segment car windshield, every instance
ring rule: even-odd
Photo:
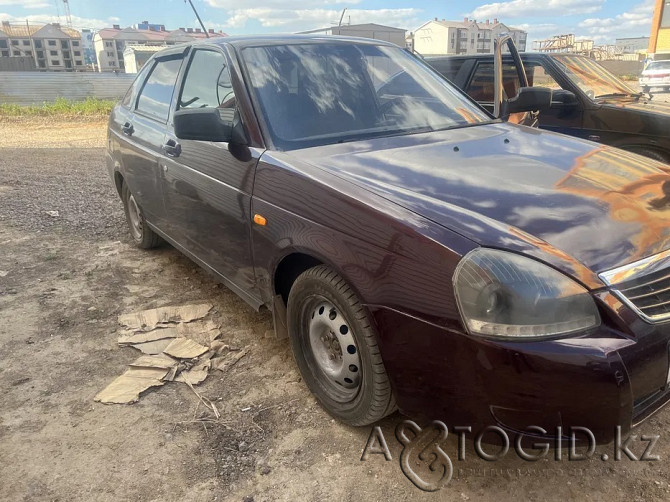
[[[574,56],[558,56],[554,59],[562,66],[564,71],[570,80],[576,85],[588,96],[593,99],[608,96],[624,95],[625,96],[638,94],[617,77],[595,61],[586,57]]]
[[[250,47],[243,49],[242,56],[255,98],[262,112],[270,136],[275,147],[281,150],[286,150],[393,135],[432,131],[488,122],[493,119],[438,75],[400,48],[364,43],[305,43],[301,44]]]
[[[658,61],[649,63],[649,65],[645,68],[645,72],[647,70],[670,70],[670,60],[668,61]]]

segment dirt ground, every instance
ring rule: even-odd
[[[451,435],[444,445],[454,464],[454,479],[438,493],[422,493],[402,473],[399,461],[401,448],[392,431],[402,418],[397,413],[380,424],[393,458],[388,462],[379,454],[360,460],[371,429],[345,427],[323,412],[301,382],[287,344],[266,333],[273,327],[268,312],[257,313],[168,245],[150,252],[135,249],[129,241],[119,199],[104,168],[104,123],[0,124],[0,501],[65,501],[94,500],[177,501],[468,500],[500,501],[515,500],[668,500],[670,496],[670,408],[643,424],[637,434],[660,434],[654,453],[661,457],[656,462],[602,461],[600,452],[612,452],[612,446],[598,447],[598,456],[582,462],[543,460],[533,464],[510,454],[495,463],[476,458],[469,439],[465,461],[457,460],[457,441]],[[117,316],[148,308],[211,301],[226,343],[249,349],[249,354],[226,373],[214,373],[197,389],[222,411],[222,419],[216,424],[188,386],[175,383],[149,392],[135,405],[101,405],[92,398],[138,356],[136,350],[117,346]],[[642,442],[632,448],[640,455]]]

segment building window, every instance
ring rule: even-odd
[[[38,59],[43,59],[44,57],[44,52],[42,51],[38,51],[36,52]]]
[[[30,40],[23,40],[22,42],[24,46],[30,46]]]
[[[54,66],[60,66],[60,61],[56,60],[51,60],[51,65]]]
[[[64,49],[69,49],[69,41],[67,40],[62,40],[61,43],[61,47]]]
[[[35,48],[41,49],[42,47],[42,41],[40,40],[35,40],[34,43]]]
[[[58,56],[58,51],[56,51],[52,50],[51,52],[50,50],[50,55],[53,56]]]
[[[63,51],[63,58],[66,59],[71,59],[70,52],[68,51]]]
[[[49,40],[48,43],[49,46],[56,46],[57,44],[55,40]]]
[[[114,44],[110,41],[106,41],[105,44],[106,47],[112,47],[113,45]]]
[[[44,60],[40,60],[39,62],[38,60],[38,67],[43,68],[47,67],[46,66],[46,62]]]
[[[81,52],[79,51],[74,51],[74,56],[81,56]]]
[[[12,40],[11,43],[12,45],[17,46],[19,45],[19,41],[17,40]]]
[[[661,28],[670,28],[670,1],[665,1],[663,7],[661,23]]]
[[[75,47],[79,47],[80,43],[77,41],[72,41],[72,46]]]
[[[0,48],[4,48],[4,49],[8,48],[8,44],[7,40],[0,40]]]
[[[5,57],[9,57],[9,51],[3,50],[4,51],[0,51],[0,56]]]
[[[109,64],[110,67],[114,67],[116,66],[116,62],[114,61],[110,61]]]
[[[13,56],[20,56],[20,52],[18,51],[13,51]]]
[[[107,56],[110,58],[114,58],[114,52],[107,52]]]
[[[82,61],[77,61],[74,63],[78,66],[82,66]]]

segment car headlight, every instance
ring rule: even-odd
[[[535,260],[508,252],[483,248],[478,248],[464,257],[459,264],[454,275],[455,293],[462,317],[470,334],[514,340],[560,336],[595,327],[600,324],[600,317],[594,301],[586,289],[561,273]]]

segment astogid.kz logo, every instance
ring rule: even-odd
[[[441,421],[433,421],[422,429],[414,421],[406,420],[399,423],[395,430],[395,436],[402,448],[400,455],[400,465],[403,473],[415,486],[425,491],[437,491],[449,483],[452,478],[454,471],[452,460],[444,450],[449,431],[448,427]],[[568,461],[586,460],[594,457],[596,450],[595,437],[588,428],[574,426],[564,431],[561,426],[552,431],[553,440],[533,440],[522,434],[517,434],[513,446],[518,457],[530,463],[548,456],[552,442],[554,449],[554,460],[559,461],[563,460],[563,448],[569,448],[566,457]],[[652,453],[660,435],[640,435],[640,442],[646,445],[643,451],[635,453],[631,448],[639,436],[633,434],[623,439],[621,433],[621,427],[617,427],[615,431],[614,451],[612,456],[602,453],[599,458],[604,462],[610,460],[619,461],[625,456],[631,461],[657,461],[661,458]],[[498,461],[505,457],[510,450],[510,439],[505,431],[497,426],[488,426],[479,431],[474,437],[473,446],[477,457],[488,462]],[[383,455],[386,461],[393,460],[382,429],[376,425],[371,431],[361,457],[361,461],[367,461],[371,455]],[[460,426],[452,429],[458,437],[458,461],[465,460],[466,435],[473,433],[470,426]],[[485,435],[494,435],[498,440],[497,452],[486,451],[482,443]],[[527,428],[528,433],[547,435],[547,431],[538,426],[531,426]],[[525,437],[533,443],[529,446],[521,445]],[[578,446],[586,449],[581,452],[576,451]]]

